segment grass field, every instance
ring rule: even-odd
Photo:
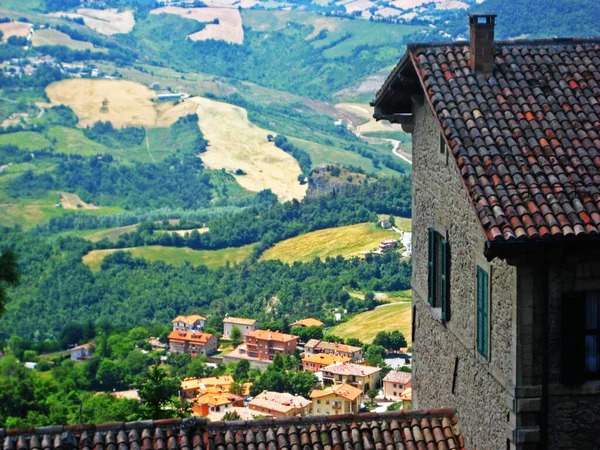
[[[102,51],[106,51],[106,49],[94,47],[94,45],[89,42],[74,40],[68,35],[57,30],[53,29],[44,29],[35,32],[32,38],[32,46],[58,45],[62,45],[74,50],[89,50],[95,52]]]
[[[102,34],[108,35],[119,34],[125,34],[131,32],[135,24],[133,12],[128,10],[120,12],[116,9],[109,9],[99,10],[84,8],[79,8],[76,13],[58,12],[50,14],[50,16],[61,17],[65,16],[71,18],[82,18],[86,26]]]
[[[224,41],[237,44],[242,44],[244,36],[242,26],[242,18],[239,11],[236,7],[222,8],[214,8],[210,7],[196,8],[191,9],[171,6],[153,9],[150,14],[172,14],[207,24],[204,29],[188,36],[188,38],[195,41],[212,39]],[[218,18],[218,23],[209,23]]]
[[[411,344],[411,301],[399,303],[393,303],[381,306],[373,310],[358,314],[348,321],[329,329],[328,333],[345,338],[353,337],[367,343],[371,342],[379,331],[389,331],[398,330],[403,333],[408,343]]]
[[[27,36],[32,25],[33,24],[17,21],[15,22],[8,22],[0,24],[0,32],[3,32],[2,42],[6,42],[10,36],[25,37]]]
[[[244,188],[250,191],[258,191],[269,188],[283,200],[300,199],[306,194],[307,185],[300,185],[296,177],[301,173],[297,162],[292,156],[279,149],[272,143],[267,141],[268,130],[261,129],[249,121],[245,109],[225,103],[205,98],[197,97],[186,100],[197,104],[197,113],[199,117],[199,125],[209,143],[208,150],[200,156],[208,168],[231,170],[242,169],[247,175],[234,176],[238,183]]]
[[[0,145],[14,145],[23,150],[29,150],[34,151],[50,147],[51,143],[40,133],[29,131],[22,131],[19,132],[0,135]]]
[[[241,262],[250,255],[253,245],[248,245],[237,248],[230,248],[218,250],[194,250],[187,248],[156,246],[150,246],[118,249],[94,250],[85,255],[82,260],[92,271],[96,271],[100,269],[101,263],[105,256],[116,251],[121,250],[129,252],[135,257],[140,257],[150,261],[163,261],[169,264],[178,265],[188,262],[195,266],[201,265],[205,265],[210,268],[216,268],[224,265],[228,261],[231,263]]]
[[[376,249],[380,241],[391,238],[398,238],[399,234],[393,231],[381,229],[371,222],[347,226],[319,230],[279,242],[263,253],[261,259],[278,259],[285,262],[301,261],[305,262],[318,258],[334,257],[340,255],[347,257],[357,256],[360,252]]]

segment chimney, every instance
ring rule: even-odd
[[[479,73],[490,73],[493,71],[494,57],[494,31],[496,14],[482,13],[473,13],[469,15],[470,37],[470,56],[469,65],[472,70]]]

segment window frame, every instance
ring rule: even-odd
[[[428,228],[428,262],[427,275],[428,291],[427,295],[430,308],[440,311],[440,316],[441,320],[444,324],[450,320],[450,279],[451,265],[450,248],[447,230],[440,226]]]
[[[491,309],[492,305],[491,297],[492,295],[491,284],[491,266],[487,263],[477,261],[475,267],[475,321],[474,340],[476,353],[487,362],[491,361],[491,321],[492,313]],[[486,296],[485,301],[485,309],[486,319],[485,328],[481,328],[481,331],[485,331],[485,350],[480,343],[480,308],[480,294],[484,292]],[[480,283],[479,280],[480,274],[485,274],[486,278],[486,285],[480,293]]]

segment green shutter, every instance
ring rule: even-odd
[[[429,236],[429,246],[428,269],[428,283],[429,287],[428,292],[428,300],[430,305],[434,307],[435,297],[435,253],[436,249],[435,242],[435,231],[433,228],[429,228],[428,232]]]
[[[448,267],[449,263],[448,258],[448,244],[446,239],[441,239],[441,257],[442,259],[441,264],[442,268],[441,279],[441,304],[442,312],[441,310],[442,321],[444,323],[449,320],[449,304],[448,300],[449,290],[449,280]]]
[[[487,359],[489,356],[489,313],[488,290],[488,273],[482,268],[478,266],[477,269],[477,349],[479,353]]]

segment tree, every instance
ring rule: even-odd
[[[359,347],[363,347],[364,345],[365,344],[358,339],[356,338],[347,338],[345,342],[346,344],[346,345]]]
[[[391,348],[390,347],[390,335],[388,332],[384,331],[379,331],[381,332],[378,332],[372,343],[374,345],[381,346],[385,349]]]
[[[367,390],[367,395],[371,401],[371,403],[373,403],[378,394],[378,389],[374,388]]]
[[[407,347],[407,342],[403,334],[399,330],[395,330],[390,333],[389,340],[389,349],[394,351],[398,351],[402,348]]]
[[[233,345],[236,346],[240,344],[242,335],[240,330],[237,326],[233,326],[231,331],[230,336],[233,342]]]
[[[146,417],[156,419],[165,418],[180,415],[182,411],[178,411],[172,407],[176,402],[175,397],[179,388],[178,380],[168,377],[166,372],[158,366],[154,365],[143,379],[140,390],[140,395],[145,413]]]
[[[229,389],[229,392],[235,395],[242,396],[244,395],[244,384],[237,381],[233,383]]]
[[[241,416],[239,415],[237,411],[233,410],[234,411],[230,410],[225,413],[222,418],[223,421],[234,421],[241,420]]]
[[[250,369],[250,364],[248,360],[242,359],[244,360],[239,361],[236,366],[233,375],[234,380],[238,381],[247,380],[248,378],[248,372]]]
[[[5,312],[5,308],[8,298],[6,291],[7,286],[16,286],[19,281],[19,273],[16,253],[9,250],[0,252],[0,316]]]
[[[385,348],[382,346],[374,344],[371,344],[365,353],[365,359],[368,365],[373,366],[381,366],[385,363],[384,359],[386,354]]]
[[[291,393],[299,395],[308,398],[318,380],[313,372],[307,371],[297,371],[291,376],[290,381]]]

